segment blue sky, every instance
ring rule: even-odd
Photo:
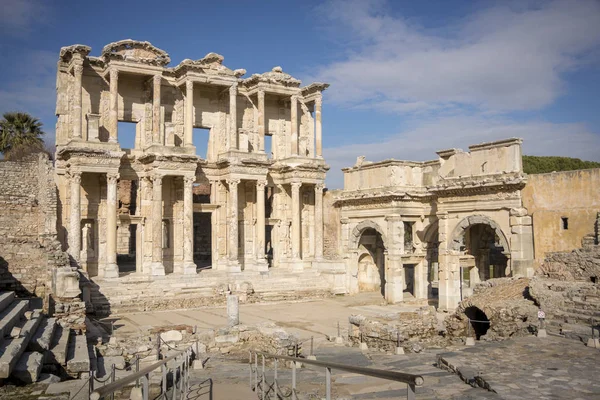
[[[342,187],[341,168],[352,165],[360,154],[372,161],[390,158],[416,160],[434,159],[438,150],[515,136],[524,138],[524,153],[534,155],[565,155],[600,162],[600,2],[581,0],[559,1],[385,1],[381,0],[327,1],[141,1],[0,0],[0,48],[5,60],[0,66],[0,113],[16,110],[29,112],[42,120],[51,142],[54,137],[55,69],[60,47],[77,43],[91,45],[93,55],[98,55],[106,43],[127,38],[149,41],[170,54],[173,66],[186,58],[197,59],[212,51],[223,55],[228,68],[246,68],[249,74],[265,72],[278,65],[307,84],[315,80],[331,83],[324,97],[323,115],[324,155],[331,167],[327,183],[330,188]]]

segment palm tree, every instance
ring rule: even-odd
[[[33,117],[27,113],[19,112],[8,112],[3,114],[3,118],[0,122],[0,153],[3,153],[6,159],[15,159],[30,153],[35,152],[43,151],[43,141],[42,136],[45,134],[42,129],[42,124],[38,119]]]

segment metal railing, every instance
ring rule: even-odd
[[[275,399],[289,397],[293,400],[298,400],[296,385],[296,375],[297,363],[312,365],[325,368],[326,382],[326,399],[331,400],[331,370],[338,370],[383,379],[406,383],[407,385],[407,400],[414,400],[416,387],[424,385],[424,378],[420,375],[409,374],[400,372],[352,366],[348,365],[307,359],[266,353],[256,351],[254,352],[249,352],[249,358],[250,374],[249,378],[250,388],[258,394],[261,400],[265,400],[270,398],[270,394],[273,393]],[[291,393],[281,393],[278,380],[278,360],[292,361],[292,372]],[[265,372],[265,358],[270,358],[274,360],[273,383],[268,385]],[[258,356],[262,357],[262,369],[259,376]]]
[[[149,400],[150,373],[160,368],[162,377],[161,384],[161,392],[156,399],[175,400],[185,398],[189,390],[189,371],[193,353],[192,349],[193,345],[183,350],[176,349],[170,346],[157,335],[157,343],[158,351],[157,355],[160,361],[149,366],[140,370],[138,365],[136,366],[137,372],[115,381],[114,379],[115,371],[114,364],[109,376],[103,382],[111,378],[112,382],[93,390],[94,375],[90,374],[90,399],[95,400],[104,399],[108,397],[114,398],[114,393],[119,390],[134,382],[137,388],[141,381],[142,396],[143,400]],[[160,360],[160,344],[161,342],[176,353],[162,360]],[[172,377],[170,386],[168,379],[169,373]],[[174,365],[169,365],[172,361]]]

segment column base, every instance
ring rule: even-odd
[[[105,265],[104,278],[107,279],[115,279],[119,277],[119,272],[118,265],[115,263],[109,263]]]
[[[151,265],[151,275],[156,276],[165,276],[165,270],[164,265],[160,262],[153,262]]]
[[[304,264],[302,260],[300,259],[292,259],[291,262],[291,267],[292,271],[296,272],[300,272],[304,270]]]
[[[184,262],[183,267],[183,271],[182,271],[184,275],[195,275],[197,270],[197,267],[195,263],[191,262]]]
[[[227,272],[231,272],[236,273],[242,272],[241,267],[241,265],[237,260],[231,261],[231,259],[227,265]]]
[[[259,272],[267,272],[269,266],[267,260],[263,258],[259,258],[256,262],[255,264],[255,268],[254,269]]]

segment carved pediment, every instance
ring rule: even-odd
[[[260,82],[280,85],[290,87],[300,87],[301,81],[284,72],[280,66],[275,66],[271,71],[260,74],[254,74],[243,82],[247,85],[251,85]]]
[[[70,46],[62,47],[60,51],[60,55],[59,56],[61,61],[68,63],[72,59],[75,54],[80,54],[83,58],[87,57],[91,50],[91,47],[84,45],[79,44],[75,44]]]
[[[210,75],[234,76],[237,77],[243,76],[247,71],[243,69],[232,70],[223,65],[224,56],[213,52],[211,52],[202,58],[197,60],[185,59],[175,69],[188,70],[195,70]]]
[[[170,63],[170,57],[166,52],[154,46],[148,42],[136,41],[131,39],[127,39],[111,43],[105,46],[102,51],[102,57],[107,61],[112,59],[117,60],[139,63],[160,66],[165,66]]]

